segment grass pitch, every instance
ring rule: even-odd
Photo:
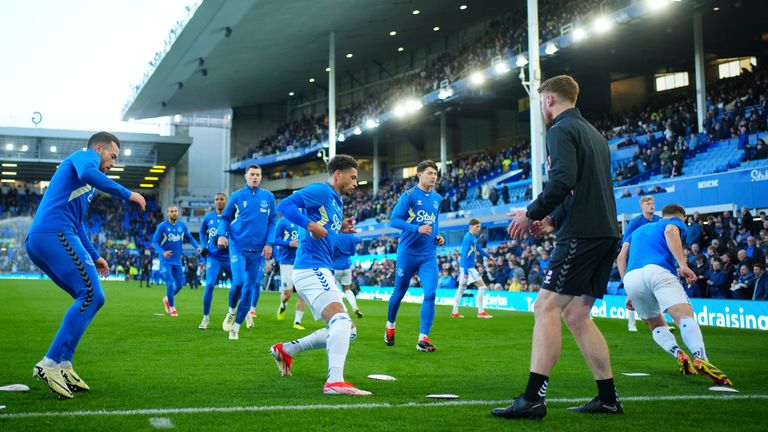
[[[403,304],[398,319],[397,346],[388,348],[383,342],[386,302],[360,301],[365,318],[355,320],[359,337],[352,343],[346,366],[346,379],[374,394],[366,398],[324,396],[321,392],[327,366],[325,351],[304,352],[295,358],[292,377],[281,377],[267,351],[273,343],[298,338],[320,327],[308,311],[305,317],[306,332],[291,329],[292,305],[286,321],[275,321],[278,293],[261,293],[255,329],[241,328],[239,341],[229,341],[221,326],[226,308],[227,290],[216,289],[209,330],[197,330],[202,314],[202,290],[183,289],[177,298],[178,319],[164,315],[162,305],[163,287],[140,288],[134,283],[104,283],[107,302],[82,339],[73,364],[93,390],[69,400],[57,400],[44,385],[31,379],[32,367],[46,351],[71,299],[49,281],[0,281],[0,385],[23,382],[32,388],[26,393],[0,393],[0,430],[154,430],[158,427],[171,427],[177,430],[398,430],[563,430],[655,430],[690,427],[706,430],[768,431],[768,366],[768,337],[764,332],[703,327],[710,359],[731,377],[740,393],[709,392],[710,381],[703,377],[684,377],[677,373],[675,360],[655,346],[648,331],[628,333],[622,320],[596,319],[609,344],[617,387],[627,413],[623,416],[589,416],[567,413],[564,409],[596,395],[595,383],[566,329],[561,359],[552,376],[548,392],[549,415],[541,422],[501,420],[490,416],[491,407],[505,405],[521,392],[527,382],[533,314],[495,311],[493,320],[477,320],[474,309],[462,308],[465,319],[449,319],[450,308],[438,305],[431,337],[438,349],[433,353],[416,352],[419,305]],[[456,401],[432,401],[423,396],[432,393],[453,393],[462,396]],[[369,374],[388,374],[398,378],[392,382],[374,381],[365,377]],[[624,372],[645,372],[647,377],[625,377]]]

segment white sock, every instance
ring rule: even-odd
[[[461,299],[463,295],[464,290],[465,289],[461,287],[457,289],[454,299],[453,311],[451,312],[454,314],[458,314],[459,312],[459,306]]]
[[[389,329],[394,329],[396,324],[388,321],[386,323],[386,328]]]
[[[53,360],[47,357],[44,357],[43,360],[43,366],[46,368],[54,368],[58,366],[58,364]]]
[[[478,288],[478,291],[476,299],[476,304],[478,312],[479,313],[485,312],[484,311],[484,300],[485,288]]]
[[[231,308],[230,306],[229,310],[229,314],[236,314],[236,310],[235,308]]]
[[[353,310],[354,311],[358,310],[358,306],[354,294],[351,290],[345,290],[344,293],[346,298]]]
[[[173,306],[170,308],[171,312],[177,311],[176,310],[175,306]]]
[[[675,337],[671,332],[668,326],[658,326],[652,330],[652,335],[654,340],[662,349],[670,354],[674,357],[676,357],[677,353],[680,349]]]
[[[679,320],[679,326],[682,339],[693,355],[705,360],[707,360],[703,338],[699,325],[692,317],[686,316]]]
[[[349,348],[352,323],[351,319],[347,313],[336,313],[329,321],[329,326],[326,351],[327,349],[329,367],[328,382],[343,382],[344,378],[343,373],[344,365]]]
[[[304,311],[295,310],[295,316],[294,323],[297,324],[301,324],[302,319],[303,317]]]
[[[72,369],[73,366],[72,365],[71,361],[63,361],[59,363],[58,366],[63,369]]]
[[[425,338],[428,338],[428,335],[424,334],[419,334],[419,338],[418,340],[420,341]]]
[[[328,328],[321,328],[306,336],[288,343],[283,344],[283,348],[289,355],[294,356],[299,353],[305,351],[325,348],[327,343],[328,335]]]
[[[239,332],[240,324],[239,324],[235,322],[235,323],[232,324],[231,331],[235,332],[235,333]]]
[[[628,325],[629,327],[636,326],[636,315],[637,317],[636,311],[632,310],[628,310],[627,313]]]
[[[249,313],[254,312],[255,312],[255,307],[250,307],[249,309]]]
[[[209,320],[209,315],[204,315],[203,318],[203,320]]]

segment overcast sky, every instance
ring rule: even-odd
[[[120,121],[122,109],[129,95],[130,86],[141,79],[156,51],[160,50],[171,28],[186,15],[184,7],[193,0],[0,0],[0,95],[0,126],[36,127],[31,118],[36,110],[44,117],[37,127],[42,128],[127,131],[158,133],[157,121],[129,123]]]

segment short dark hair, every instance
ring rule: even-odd
[[[227,194],[222,192],[220,192],[215,194],[215,197],[220,196],[220,195],[225,197],[226,198],[227,198]]]
[[[567,75],[559,75],[554,77],[550,78],[543,82],[537,90],[541,94],[546,92],[556,95],[558,99],[564,100],[572,103],[576,102],[579,92],[579,85],[573,78]]]
[[[662,209],[662,216],[674,215],[679,214],[684,216],[686,215],[685,210],[683,207],[677,204],[669,204]]]
[[[420,173],[424,171],[428,168],[432,168],[438,171],[438,167],[436,163],[434,161],[430,160],[424,160],[417,165],[417,173]]]
[[[251,169],[255,169],[262,170],[262,168],[257,164],[252,164],[248,166],[245,171],[246,173]]]
[[[471,226],[475,225],[479,225],[481,223],[478,219],[474,218],[473,218],[469,221],[469,225]]]
[[[762,270],[766,269],[765,268],[765,266],[761,263],[758,262],[753,264],[753,267],[758,267]]]
[[[95,134],[90,137],[87,146],[89,148],[93,148],[97,144],[109,144],[114,143],[120,149],[120,142],[116,136],[108,132],[103,131]]]
[[[338,170],[343,171],[354,168],[354,169],[358,169],[358,163],[352,156],[344,154],[337,154],[328,162],[327,167],[329,175],[333,175],[334,172]]]

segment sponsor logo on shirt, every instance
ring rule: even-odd
[[[182,241],[182,236],[179,234],[174,234],[172,233],[167,235],[167,239],[172,242],[177,242]]]
[[[424,210],[419,210],[416,215],[416,222],[428,224],[431,224],[435,222],[437,218],[437,215],[433,213],[429,213]]]

